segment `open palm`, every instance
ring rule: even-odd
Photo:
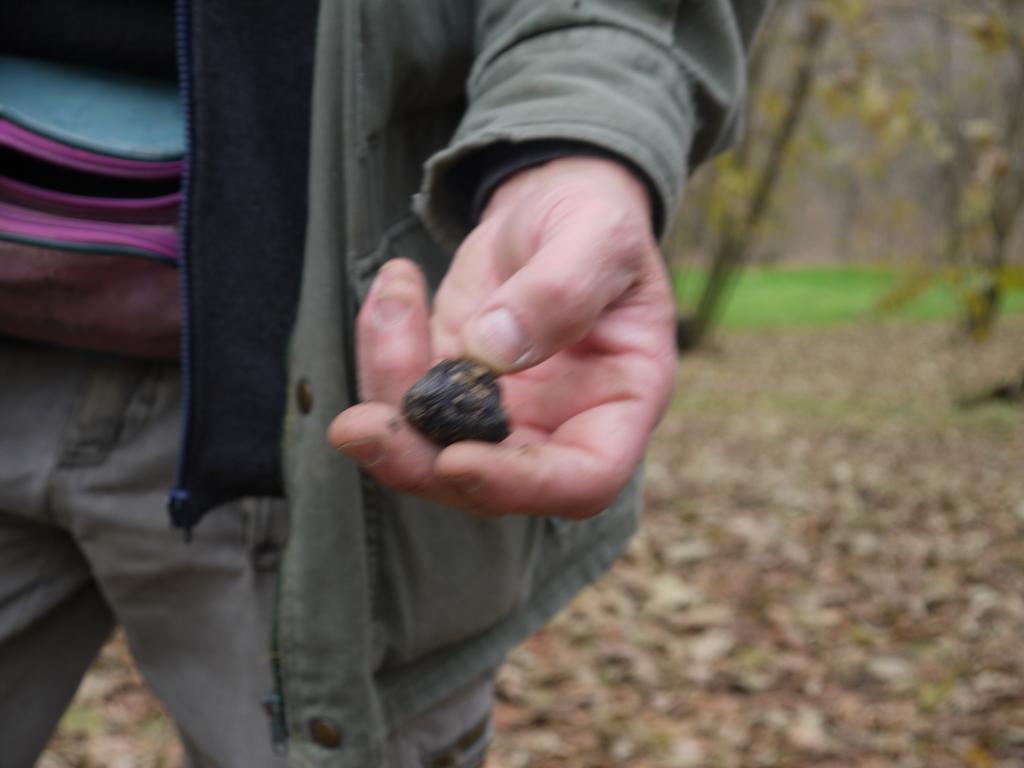
[[[480,514],[538,514],[583,517],[601,512],[627,483],[670,396],[674,371],[673,307],[665,271],[650,234],[647,193],[630,172],[607,160],[573,157],[519,173],[498,190],[478,226],[461,247],[438,292],[430,315],[422,276],[411,262],[395,260],[382,269],[359,315],[357,334],[359,380],[364,402],[340,414],[330,428],[330,440],[388,486]],[[399,417],[398,404],[405,390],[439,359],[469,356],[498,371],[512,434],[498,446],[469,440],[441,449],[421,436]]]

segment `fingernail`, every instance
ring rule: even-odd
[[[344,453],[362,466],[368,468],[375,466],[383,460],[385,451],[380,439],[371,437],[364,439],[343,443],[337,446],[337,450]]]
[[[508,309],[500,308],[485,315],[478,321],[476,329],[476,339],[479,350],[486,358],[485,362],[489,362],[500,367],[508,367],[522,362],[531,350],[516,319]]]
[[[373,311],[374,324],[383,329],[396,327],[407,318],[411,310],[411,305],[405,299],[393,294],[386,294],[378,297],[374,300]]]

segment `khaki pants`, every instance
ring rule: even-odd
[[[248,499],[214,510],[197,528],[191,545],[169,526],[164,500],[172,482],[180,428],[180,373],[177,366],[43,346],[0,337],[0,763],[7,768],[31,768],[89,665],[115,625],[120,623],[144,678],[175,719],[191,766],[257,768],[286,764],[271,750],[268,725],[260,703],[271,689],[270,623],[278,560],[287,535],[287,519],[282,501]],[[490,677],[394,733],[390,762],[394,768],[431,765],[439,754],[450,766],[478,765],[489,733],[488,716],[493,695]]]

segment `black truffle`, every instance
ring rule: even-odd
[[[433,367],[407,391],[402,402],[403,415],[418,430],[434,442],[444,446],[463,440],[476,440],[497,443],[509,435],[508,422],[501,403],[500,389],[493,373],[484,366],[466,359],[444,360]]]

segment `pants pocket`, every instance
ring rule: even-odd
[[[492,672],[449,697],[431,709],[398,727],[392,734],[390,741],[390,768],[477,768],[482,765],[493,735],[491,711],[493,706],[495,673]]]
[[[422,768],[478,768],[482,766],[493,734],[493,725],[489,713],[485,718],[464,733],[454,742],[443,749],[425,754],[421,758]]]

